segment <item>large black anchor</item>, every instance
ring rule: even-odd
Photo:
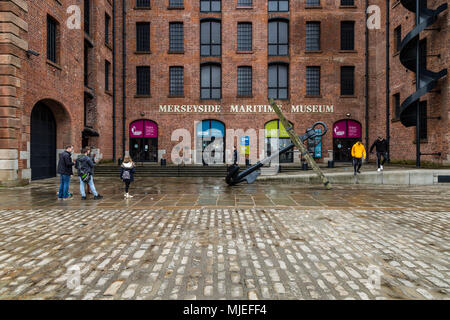
[[[225,180],[228,185],[232,186],[242,182],[246,180],[248,184],[253,183],[261,173],[260,168],[272,160],[280,155],[285,153],[294,147],[294,143],[292,143],[270,156],[260,161],[253,165],[249,168],[241,172],[240,172],[240,167],[237,165],[233,165],[228,168],[228,173]],[[313,127],[306,130],[306,132],[303,136],[299,136],[299,139],[303,142],[308,139],[314,139],[312,138],[323,136],[327,131],[327,127],[325,123],[321,121],[317,121],[319,122],[314,123]],[[319,134],[316,130],[317,126],[322,126],[323,130]],[[291,130],[291,128],[287,128],[286,130]]]

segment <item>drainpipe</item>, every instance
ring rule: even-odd
[[[113,163],[117,162],[116,161],[116,34],[115,30],[116,26],[116,0],[113,0],[112,7],[112,13],[113,17],[112,26],[112,33],[113,49],[112,53],[113,59],[112,73],[113,85],[112,110],[112,129],[113,139],[112,143],[113,153]]]
[[[369,4],[368,0],[366,0],[365,3],[365,94],[365,120],[366,126],[365,135],[366,139],[365,140],[366,148],[369,148],[369,36],[367,24],[368,18],[368,13],[367,11]],[[367,155],[367,163],[369,160],[369,152]]]
[[[389,58],[390,50],[390,26],[389,21],[390,17],[390,13],[389,9],[390,1],[386,0],[386,57],[386,135],[388,158],[388,162],[390,162],[390,56]]]
[[[123,19],[122,24],[123,29],[122,32],[122,38],[123,55],[122,60],[123,58],[122,77],[122,88],[123,94],[122,101],[123,99],[122,114],[122,160],[125,155],[125,141],[126,137],[125,133],[126,119],[126,60],[126,5],[126,0],[122,0],[122,15]]]

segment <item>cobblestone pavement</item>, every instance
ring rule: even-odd
[[[363,187],[337,186],[330,192],[311,186],[258,184],[230,189],[215,180],[181,180],[177,183],[155,179],[140,181],[142,188],[131,201],[123,200],[120,188],[105,180],[97,183],[105,195],[105,201],[81,200],[56,201],[54,180],[35,183],[27,187],[0,190],[0,299],[349,299],[450,299],[450,252],[449,247],[450,187],[442,186],[404,188],[379,186],[373,188]],[[222,196],[234,199],[227,207],[219,204]]]

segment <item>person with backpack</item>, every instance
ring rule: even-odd
[[[133,196],[129,194],[129,188],[130,184],[134,181],[135,166],[134,163],[130,157],[131,156],[125,156],[121,166],[121,169],[120,176],[122,180],[125,184],[125,192],[124,197],[127,198],[132,198]]]
[[[83,148],[81,152],[83,154],[77,159],[75,167],[78,169],[78,174],[80,181],[80,192],[82,197],[81,200],[86,200],[86,195],[85,188],[84,184],[87,183],[89,185],[90,189],[94,195],[94,200],[99,200],[103,198],[103,196],[99,195],[96,190],[93,180],[93,172],[94,164],[88,154],[90,150],[87,148]]]
[[[388,157],[387,153],[388,149],[388,145],[387,141],[380,136],[378,136],[378,138],[372,145],[370,149],[370,153],[372,153],[374,148],[376,149],[377,162],[378,172],[383,171],[383,166],[385,163]],[[383,161],[381,161],[381,157],[383,157]]]
[[[366,151],[364,146],[361,142],[361,139],[357,139],[359,140],[353,145],[351,152],[353,159],[354,173],[355,177],[357,173],[361,173],[360,170],[362,163],[363,158],[366,159]]]
[[[65,146],[65,150],[59,156],[58,168],[57,173],[60,174],[60,183],[58,195],[58,199],[67,200],[71,199],[72,195],[69,192],[70,178],[73,173],[72,166],[73,168],[74,163],[71,158],[73,150],[73,145]]]

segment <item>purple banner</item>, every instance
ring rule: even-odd
[[[156,123],[155,122],[146,120],[145,123],[145,132],[144,137],[149,138],[157,138],[158,136],[158,128]]]
[[[143,126],[144,122],[141,120],[133,122],[130,126],[130,138],[139,138],[143,137]]]
[[[347,137],[350,138],[360,138],[361,136],[361,126],[358,122],[350,120],[348,120],[348,126]]]
[[[333,127],[333,138],[360,138],[361,136],[361,126],[357,121],[351,120],[342,120],[340,121],[335,123]]]
[[[347,129],[346,120],[342,120],[334,124],[333,131],[333,138],[346,138],[347,136]]]

